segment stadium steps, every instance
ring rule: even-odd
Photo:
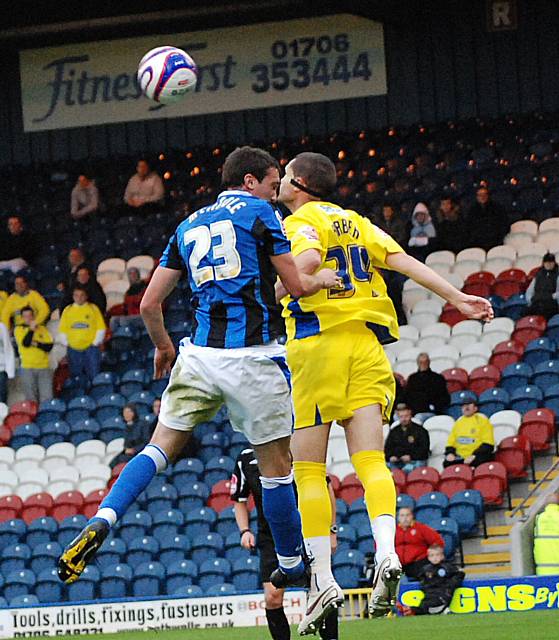
[[[484,553],[477,553],[465,554],[464,559],[466,565],[493,564],[497,564],[510,563],[511,556],[510,551],[491,551]]]
[[[508,536],[512,528],[512,525],[494,525],[492,526],[488,526],[487,530],[488,536]]]
[[[511,568],[510,564],[506,563],[497,565],[493,564],[483,564],[466,566],[464,569],[467,578],[476,578],[494,576],[500,577],[503,576],[509,576],[511,572]]]

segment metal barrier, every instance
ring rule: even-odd
[[[372,590],[371,588],[356,588],[354,589],[344,589],[345,599],[344,607],[340,609],[340,621],[346,621],[367,618],[368,600]]]

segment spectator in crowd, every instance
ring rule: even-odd
[[[559,493],[554,493],[547,497],[545,509],[536,516],[534,534],[534,559],[537,575],[559,575]]]
[[[405,615],[429,615],[447,613],[455,590],[461,586],[465,576],[464,572],[459,569],[457,565],[445,559],[443,546],[432,544],[428,550],[428,562],[420,571],[418,577],[424,593],[424,597],[420,605],[412,607],[398,606],[399,610]]]
[[[469,246],[474,247],[480,247],[486,250],[503,243],[504,238],[509,228],[509,222],[505,211],[500,205],[491,200],[489,190],[485,187],[480,187],[476,193],[476,202],[473,204],[468,212],[466,223],[467,229],[467,235],[469,239]]]
[[[555,255],[551,253],[546,253],[543,257],[542,262],[542,266],[538,271],[528,287],[525,294],[528,305],[526,311],[526,315],[539,315],[543,316],[548,320],[554,315],[559,312],[558,300],[559,294],[559,268],[556,262]]]
[[[441,250],[448,250],[457,253],[465,248],[467,241],[467,235],[463,218],[460,207],[449,195],[441,198],[435,225],[437,232],[437,247]]]
[[[408,243],[408,252],[416,258],[424,261],[426,256],[430,251],[436,237],[436,231],[431,218],[428,208],[424,203],[420,202],[415,205],[411,219],[411,224],[410,237]]]
[[[413,510],[407,507],[401,507],[398,512],[398,523],[396,529],[395,546],[405,574],[409,579],[418,579],[421,571],[428,563],[427,557],[429,547],[435,544],[444,548],[444,540],[438,532],[425,524],[415,521]]]
[[[161,398],[155,398],[152,404],[152,408],[151,412],[154,418],[150,426],[150,438],[157,425],[158,419],[160,413],[161,403]]]
[[[99,371],[101,358],[100,346],[104,340],[106,328],[105,322],[98,307],[88,301],[87,289],[77,284],[73,291],[73,303],[64,309],[59,324],[60,341],[69,347],[67,351],[70,373],[73,377],[85,375],[86,380],[90,383]]]
[[[408,226],[406,222],[400,214],[396,212],[393,205],[388,203],[385,203],[382,208],[382,215],[375,221],[377,226],[387,233],[402,246],[405,247],[408,237]]]
[[[65,275],[67,288],[71,289],[75,283],[78,269],[84,266],[89,266],[84,251],[78,247],[74,247],[68,252],[66,271]]]
[[[159,175],[152,170],[147,160],[142,159],[137,162],[136,172],[129,180],[124,195],[126,214],[135,213],[148,213],[158,210],[163,203],[164,197],[164,185]]]
[[[385,455],[389,467],[402,469],[406,474],[418,467],[426,465],[429,456],[430,442],[428,431],[420,424],[412,420],[412,413],[409,407],[404,403],[399,403],[397,409],[398,423],[390,429],[385,444]]]
[[[53,339],[46,327],[36,322],[34,309],[28,306],[21,310],[21,322],[14,330],[14,336],[19,352],[21,367],[20,373],[25,399],[39,403],[53,398],[53,372],[49,367],[49,353],[53,347]]]
[[[130,286],[129,287],[125,294],[125,307],[126,315],[137,315],[140,313],[139,309],[141,298],[147,287],[147,283],[142,279],[139,269],[135,267],[130,267],[127,271],[127,275]]]
[[[450,403],[450,398],[444,377],[430,369],[430,359],[428,353],[420,353],[417,358],[418,371],[410,375],[405,390],[405,401],[412,410],[413,414],[425,412],[432,412],[436,414],[441,414],[445,412]]]
[[[34,313],[35,322],[39,325],[44,324],[48,319],[50,312],[49,305],[39,292],[30,288],[28,280],[25,276],[19,275],[15,279],[14,285],[15,291],[8,298],[3,306],[1,320],[8,329],[23,323],[21,316],[22,309],[26,307],[31,307]]]
[[[17,215],[10,215],[7,220],[7,231],[2,233],[2,240],[0,243],[0,270],[8,270],[15,274],[19,271],[28,267],[35,257],[38,249],[36,238],[24,228],[21,217]]]
[[[150,425],[143,420],[140,421],[136,406],[132,403],[127,403],[122,410],[122,416],[125,426],[124,446],[123,451],[114,458],[110,463],[110,467],[113,468],[122,462],[127,462],[131,459],[149,442],[151,435]]]
[[[455,423],[448,438],[443,466],[447,467],[457,464],[464,464],[476,467],[493,459],[494,439],[493,426],[487,417],[479,412],[477,402],[469,401],[462,405],[462,416]]]
[[[399,326],[407,324],[407,318],[403,306],[402,296],[403,294],[403,285],[407,278],[398,272],[389,270],[379,270],[387,286],[387,294],[392,301],[395,309]]]
[[[87,266],[81,265],[76,272],[72,288],[67,291],[63,299],[61,306],[61,311],[73,302],[73,290],[76,285],[83,287],[87,291],[88,301],[98,307],[102,314],[105,314],[107,305],[105,293],[93,274],[92,270]]]
[[[2,311],[6,302],[8,298],[8,292],[4,290],[0,290],[0,319],[1,317]]]
[[[15,355],[9,332],[5,324],[0,321],[0,403],[7,403],[8,391],[8,379],[13,379],[15,376]]]
[[[96,213],[99,209],[99,192],[94,180],[86,173],[80,174],[74,187],[71,193],[71,217],[75,220],[79,220]]]

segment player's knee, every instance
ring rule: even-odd
[[[266,609],[275,609],[279,608],[283,606],[283,599],[284,591],[272,588],[265,590],[265,605]]]

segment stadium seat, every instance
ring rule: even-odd
[[[238,531],[235,517],[234,508],[230,505],[219,512],[217,522],[214,530],[225,538],[233,531]],[[211,507],[210,501],[207,505]],[[231,505],[231,501],[228,502]]]
[[[497,387],[493,388],[489,388],[479,396],[479,411],[488,417],[493,415],[494,413],[505,410],[509,406],[510,398],[508,392],[504,389]]]
[[[538,407],[543,400],[543,393],[540,388],[532,385],[528,385],[513,389],[510,395],[510,408],[521,413],[525,413]]]
[[[92,600],[96,599],[98,587],[101,581],[101,572],[96,566],[88,565],[85,568],[77,582],[73,583],[68,586],[68,597],[71,601],[88,600]],[[119,566],[113,564],[112,567]]]
[[[471,484],[473,477],[473,470],[469,465],[457,464],[445,468],[441,474],[438,486],[438,490],[450,498],[456,493],[467,489]]]
[[[152,535],[159,540],[167,538],[171,538],[179,534],[179,530],[184,524],[184,516],[180,511],[172,509],[156,512],[153,516],[153,524],[151,530]]]
[[[79,514],[65,517],[59,524],[57,539],[58,543],[64,547],[86,526],[88,520],[84,515]]]
[[[199,572],[198,585],[207,593],[210,588],[225,583],[232,570],[231,564],[228,560],[221,558],[209,558],[200,564]]]
[[[172,467],[173,483],[179,490],[180,484],[186,481],[196,481],[201,478],[204,472],[204,466],[202,462],[195,458],[185,458],[180,460]]]
[[[163,565],[167,567],[173,564],[180,562],[185,559],[185,554],[188,554],[191,548],[191,543],[189,538],[184,535],[181,534],[170,537],[166,536],[155,535],[160,544],[160,551],[158,555],[159,560]]]
[[[415,518],[421,522],[427,523],[433,520],[442,518],[445,513],[449,503],[448,497],[444,493],[438,492],[425,493],[417,499],[415,507]]]
[[[40,445],[36,444],[32,444],[21,447],[17,450],[15,454],[15,462],[21,462],[26,461],[33,464],[40,464],[43,460],[45,456],[45,449]],[[12,469],[15,470],[13,467],[12,465]]]
[[[503,369],[500,382],[500,386],[510,393],[514,389],[523,386],[527,386],[533,374],[533,368],[529,365],[523,362],[516,362],[518,363],[510,364]]]
[[[498,275],[493,286],[493,293],[505,299],[507,299],[514,295],[523,293],[527,285],[526,275],[521,269],[506,269]]]
[[[23,502],[23,507],[21,512],[21,516],[26,523],[28,524],[37,518],[45,517],[50,514],[50,510],[55,502],[50,494],[41,492],[30,496]]]
[[[199,536],[208,534],[215,524],[217,520],[217,514],[212,509],[205,507],[193,509],[187,512],[185,521],[186,523],[184,532],[192,539]]]
[[[3,592],[3,597],[10,603],[15,597],[29,595],[35,587],[36,578],[33,572],[25,569],[6,574]]]
[[[70,423],[74,423],[79,421],[88,419],[95,410],[96,408],[96,402],[89,396],[83,395],[85,396],[80,396],[73,399],[68,403],[65,415],[65,420]]]
[[[83,514],[88,518],[92,517],[97,511],[100,503],[107,493],[107,489],[97,489],[87,494],[84,499]]]
[[[532,480],[535,481],[535,471],[533,463],[532,448],[530,441],[524,435],[517,435],[503,438],[499,443],[495,456],[495,460],[506,467],[509,478],[522,479],[528,476],[526,467],[531,466],[532,474]]]
[[[63,585],[58,576],[57,569],[52,565],[44,569],[38,574],[35,586],[35,594],[41,604],[56,604],[63,600]]]
[[[208,588],[205,592],[207,596],[215,597],[219,597],[235,595],[237,592],[235,586],[232,584],[225,582],[221,584],[216,584]]]
[[[503,493],[508,492],[508,487],[507,472],[505,466],[498,462],[489,462],[482,464],[474,470],[474,476],[472,482],[471,488],[480,492],[484,499],[484,503],[496,506],[502,505],[503,501]],[[510,509],[510,494],[508,494]]]
[[[50,513],[52,517],[59,521],[63,520],[67,517],[80,513],[84,502],[84,496],[78,491],[71,491],[60,494],[55,500]]]
[[[417,468],[411,471],[407,476],[406,489],[406,493],[411,496],[417,501],[420,496],[426,493],[435,491],[439,480],[439,474],[437,470],[431,467],[426,466]]]
[[[365,562],[364,554],[357,550],[343,549],[336,553],[333,557],[332,567],[334,575],[339,584],[343,588],[351,588],[358,584],[358,580]]]
[[[131,567],[126,564],[109,565],[103,569],[101,573],[101,579],[99,582],[99,595],[101,599],[125,598],[129,593],[129,588],[133,575]]]
[[[358,498],[363,497],[364,493],[363,485],[356,474],[352,473],[343,478],[338,492],[338,496],[347,503],[349,504]],[[402,471],[399,475],[397,470],[392,470],[392,474],[395,480],[395,483],[399,490],[402,485],[402,475],[403,477],[405,486],[405,475]]]
[[[26,568],[31,558],[32,552],[28,545],[20,543],[15,544],[4,547],[0,553],[0,571],[5,577],[10,573],[22,570]]]
[[[555,351],[555,343],[548,338],[544,337],[531,341],[527,344],[523,356],[524,363],[525,362],[533,367],[539,364],[553,359]]]
[[[58,531],[58,524],[56,520],[50,517],[42,517],[34,520],[28,525],[25,541],[30,548],[33,548],[39,544],[43,543],[47,543],[55,539]]]
[[[448,516],[457,522],[461,535],[471,535],[477,533],[479,519],[483,516],[483,499],[480,493],[474,490],[466,490],[455,493],[450,499],[448,507]]]
[[[157,539],[148,535],[136,537],[127,544],[127,563],[132,566],[137,566],[142,563],[158,560],[157,555],[159,551],[159,543]]]
[[[348,497],[352,499],[345,500],[341,493],[340,496],[345,502],[350,503],[356,499],[364,496],[364,491],[361,483],[356,474],[350,474],[350,476],[346,476],[346,478],[353,478],[353,491],[350,492]],[[398,493],[405,493],[405,489],[407,480],[406,474],[400,469],[394,468],[390,470]],[[355,481],[356,479],[359,483],[359,486]]]
[[[161,593],[166,573],[164,565],[159,562],[155,561],[153,562],[145,562],[138,565],[134,568],[133,582],[132,587],[132,595],[137,596],[156,596]]]
[[[198,564],[200,564],[205,559],[218,556],[223,551],[224,541],[222,536],[213,532],[206,533],[197,535],[192,540],[190,558]]]
[[[458,524],[452,517],[447,516],[432,522],[431,526],[435,528],[443,538],[445,545],[445,554],[446,558],[451,559],[460,545],[460,536]]]
[[[31,558],[29,564],[29,568],[38,576],[43,570],[51,568],[57,564],[57,561],[62,552],[62,546],[57,542],[48,542],[46,543],[39,544],[32,549]]]
[[[182,475],[177,476],[176,471],[173,475],[173,481],[178,490],[177,508],[184,513],[187,513],[194,509],[203,507],[208,499],[210,494],[210,489],[205,483],[198,481],[181,481]]]
[[[146,536],[151,530],[153,522],[152,517],[148,512],[139,510],[134,512],[130,510],[121,518],[118,530],[119,537],[128,545],[133,539]]]
[[[544,396],[546,389],[555,385],[559,384],[559,360],[550,360],[548,361],[543,361],[535,365],[532,379],[532,383],[544,390]]]
[[[483,392],[498,385],[501,375],[501,373],[499,369],[493,365],[487,365],[473,369],[470,373],[468,388],[479,396]]]
[[[526,438],[530,443],[534,451],[547,451],[550,447],[550,443],[554,438],[557,443],[557,433],[555,423],[555,414],[550,408],[535,408],[527,411],[523,417],[518,433]]]
[[[117,417],[120,417],[122,408],[126,403],[126,399],[120,394],[116,393],[112,393],[100,398],[97,402],[97,408],[95,412],[95,418],[103,424],[107,420]]]
[[[463,390],[468,387],[469,379],[468,372],[462,368],[452,368],[441,371],[441,374],[446,380],[448,392],[451,393]]]
[[[122,539],[117,537],[106,541],[98,551],[95,558],[96,564],[102,569],[108,566],[115,565],[124,562],[127,550],[127,545]]]
[[[514,331],[511,336],[511,339],[520,343],[526,345],[533,340],[540,338],[545,332],[547,323],[543,316],[530,315],[519,319],[516,323]]]
[[[450,402],[447,412],[453,421],[462,416],[462,405],[467,402],[477,402],[478,399],[476,394],[469,390],[462,391],[451,393]]]
[[[257,590],[259,587],[259,559],[255,556],[249,556],[246,558],[242,558],[233,562],[231,575],[233,584],[238,591],[248,591]]]
[[[152,515],[153,515],[161,511],[169,511],[172,509],[178,498],[178,493],[176,488],[170,484],[164,484],[160,486],[148,486],[145,492],[146,500],[146,510]]]
[[[197,565],[192,560],[182,560],[182,561],[167,567],[166,588],[166,593],[172,595],[176,593],[178,589],[192,584],[195,579],[197,579],[198,573]]]
[[[524,315],[527,305],[526,295],[522,293],[513,295],[509,298],[503,301],[500,314],[505,315],[514,320],[517,320]]]
[[[22,499],[15,495],[9,495],[0,497],[0,522],[4,522],[19,517],[23,506]]]

